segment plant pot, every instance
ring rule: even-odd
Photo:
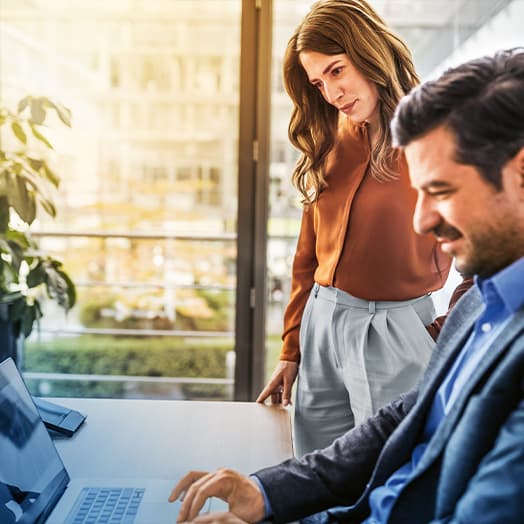
[[[12,319],[11,310],[13,306],[13,303],[0,303],[0,362],[11,356],[19,369],[22,369],[23,363],[23,356],[24,338],[20,328],[20,321],[13,321]]]

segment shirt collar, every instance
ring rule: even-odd
[[[503,302],[507,310],[515,314],[524,304],[524,256],[519,259],[489,278],[484,278],[475,276],[475,282],[479,289],[485,303],[492,302],[493,292],[497,295],[499,300]]]

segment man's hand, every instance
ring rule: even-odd
[[[199,515],[191,522],[198,524],[249,524],[230,512],[211,512],[203,515]]]
[[[278,364],[269,381],[256,400],[257,402],[262,403],[270,396],[273,404],[277,404],[281,403],[285,406],[291,404],[291,390],[298,373],[298,362],[281,360]]]
[[[183,501],[178,515],[177,522],[191,521],[195,519],[205,503],[207,499],[214,496],[220,498],[229,504],[229,511],[241,519],[248,522],[257,522],[263,519],[265,514],[264,498],[256,482],[231,469],[223,468],[211,473],[199,471],[192,471],[180,480],[171,493],[168,499],[171,503],[183,495]]]

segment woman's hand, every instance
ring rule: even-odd
[[[229,503],[229,513],[217,514],[213,518],[227,519],[231,520],[231,512],[243,521],[252,522],[257,522],[263,519],[265,515],[264,498],[257,483],[251,479],[231,469],[223,468],[213,472],[191,471],[179,481],[169,496],[169,502],[173,502],[181,496],[183,501],[178,515],[177,522],[192,521],[196,518],[208,498],[217,497]],[[199,520],[205,516],[199,516]]]
[[[279,404],[281,403],[286,406],[291,404],[291,392],[294,381],[295,382],[298,372],[298,363],[291,361],[281,360],[278,364],[269,381],[256,400],[257,402],[262,403],[270,396],[273,404]]]

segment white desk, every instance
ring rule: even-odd
[[[219,467],[231,467],[245,474],[249,474],[260,468],[275,464],[292,456],[290,416],[288,409],[243,402],[218,402],[56,398],[51,400],[78,410],[87,415],[87,419],[77,433],[70,439],[54,440],[69,473],[74,477],[111,477],[130,478],[135,477],[177,480],[189,470],[213,470]]]

